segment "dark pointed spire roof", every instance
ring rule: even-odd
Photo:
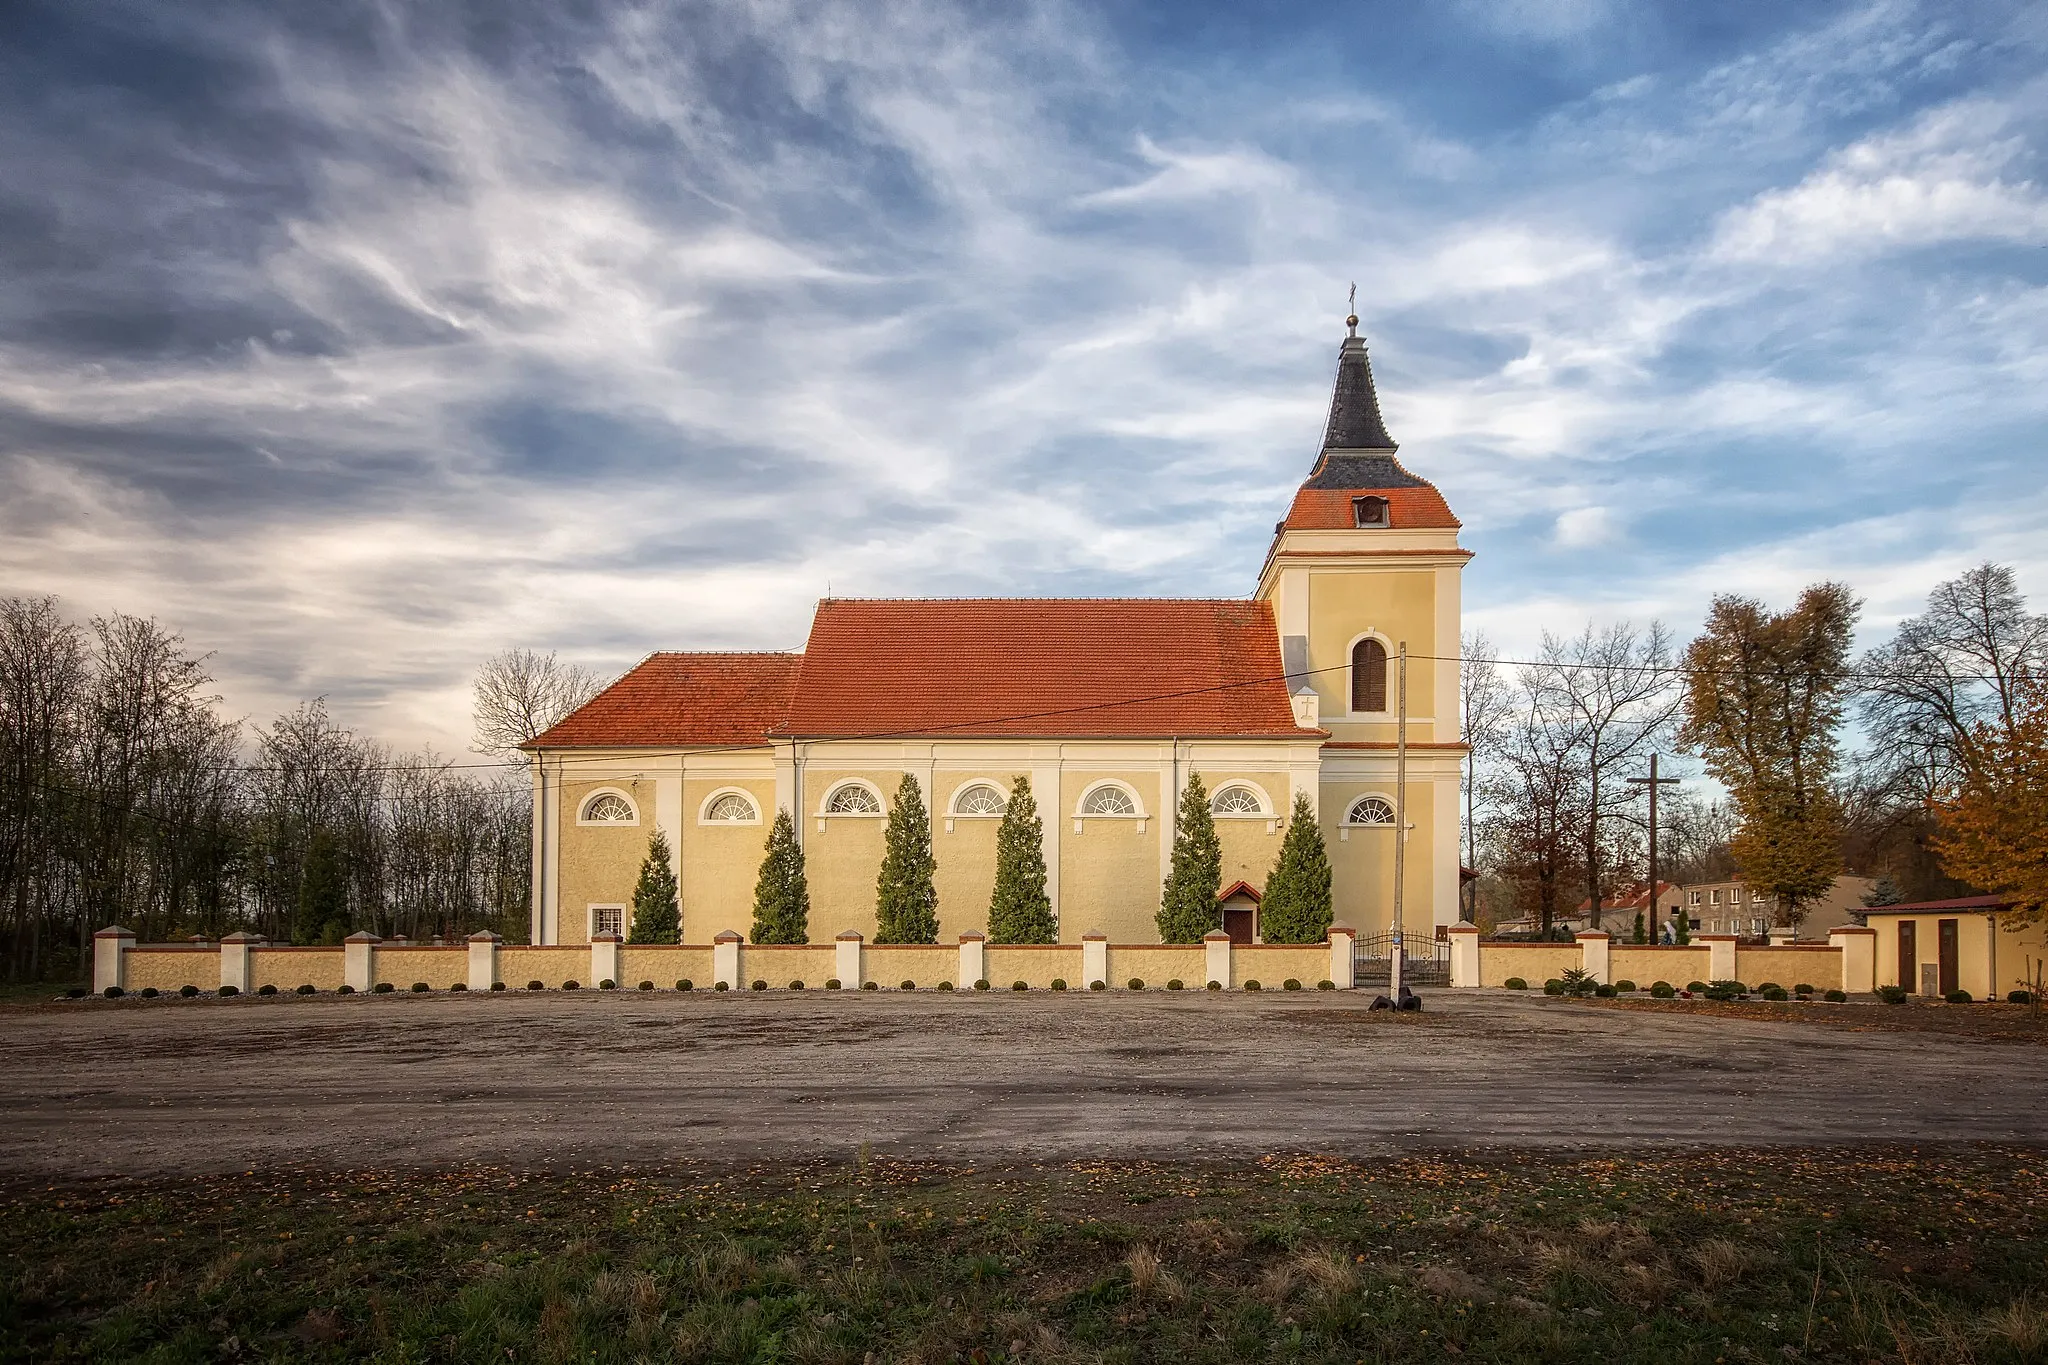
[[[1381,413],[1365,340],[1357,335],[1353,320],[1350,334],[1342,344],[1322,450],[1392,452],[1399,448],[1388,432]]]

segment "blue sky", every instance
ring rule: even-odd
[[[2048,428],[2048,11],[2021,3],[1625,5],[1594,0],[1328,5],[1141,3],[269,3],[11,5],[0,33],[0,591],[56,591],[74,611],[152,612],[210,651],[229,706],[258,720],[310,694],[394,744],[466,744],[469,670],[505,645],[540,646],[612,672],[653,648],[794,648],[818,595],[1237,595],[1249,592],[1272,525],[1313,458],[1351,280],[1403,461],[1441,486],[1467,527],[1467,621],[1513,652],[1594,619],[1662,617],[1689,634],[1716,590],[1788,601],[1804,582],[1838,576],[1866,596],[1866,642],[1915,609],[1931,584],[1986,556],[2014,564],[2037,601],[2048,600],[2043,434]]]

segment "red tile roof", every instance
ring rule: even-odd
[[[803,656],[780,653],[660,653],[653,654],[527,747],[626,746],[710,744],[765,744],[766,733],[784,721]]]
[[[1284,683],[1274,616],[1268,603],[1218,600],[1086,599],[829,600],[820,603],[808,642],[803,673],[783,734],[805,737],[879,735],[1082,737],[1308,736],[1295,723]]]
[[[1422,484],[1418,486],[1350,489],[1302,488],[1297,493],[1281,529],[1290,530],[1347,530],[1356,528],[1352,497],[1369,492],[1389,501],[1389,521],[1392,529],[1456,529],[1462,525],[1434,485]]]

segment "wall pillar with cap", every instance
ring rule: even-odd
[[[1205,985],[1212,982],[1227,990],[1232,987],[1232,939],[1226,931],[1216,930],[1205,934],[1203,941],[1205,952]]]
[[[246,994],[251,990],[252,966],[250,949],[267,941],[263,936],[244,931],[227,934],[221,940],[219,958],[219,984],[223,989],[232,987],[238,994]]]
[[[835,941],[834,972],[843,989],[858,990],[862,984],[864,936],[858,931],[849,929],[838,934]]]
[[[497,981],[497,956],[501,938],[494,932],[482,931],[467,937],[467,988],[471,991],[489,992]]]
[[[136,943],[136,934],[119,926],[110,926],[94,933],[93,992],[100,995],[110,988],[126,991],[127,986],[127,956]]]
[[[1085,989],[1093,989],[1097,981],[1107,984],[1107,936],[1098,931],[1083,934],[1082,943],[1083,981]]]
[[[365,931],[360,931],[344,939],[344,983],[354,991],[369,992],[376,983],[375,957],[376,947],[382,941],[379,936]]]
[[[595,987],[601,987],[602,983],[609,980],[617,987],[620,961],[620,947],[624,937],[615,931],[600,931],[591,935],[590,948],[590,968],[591,984]]]
[[[1355,986],[1356,953],[1355,944],[1357,932],[1347,926],[1333,925],[1328,932],[1331,956],[1329,979],[1337,989],[1348,990]]]
[[[1574,935],[1581,951],[1581,967],[1595,984],[1611,984],[1609,971],[1611,934],[1603,930],[1583,930]]]
[[[1844,925],[1829,929],[1829,943],[1838,950],[1840,966],[1840,989],[1849,994],[1866,994],[1876,991],[1876,930],[1868,926]]]
[[[740,989],[740,964],[742,937],[737,931],[725,930],[714,936],[713,947],[714,984],[724,984],[728,990]]]
[[[1469,922],[1460,922],[1449,926],[1451,983],[1454,988],[1478,988],[1481,984],[1480,947],[1481,930]]]
[[[1736,949],[1739,936],[1731,934],[1701,934],[1693,936],[1693,941],[1707,946],[1709,954],[1708,982],[1736,979]]]
[[[977,981],[986,979],[985,953],[986,935],[978,931],[970,930],[959,934],[959,952],[957,988],[961,990],[971,990]]]

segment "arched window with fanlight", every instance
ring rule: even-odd
[[[1367,636],[1353,647],[1351,663],[1351,711],[1355,713],[1379,713],[1387,710],[1387,650],[1379,640]]]
[[[1393,803],[1381,795],[1367,795],[1359,798],[1352,804],[1346,818],[1346,823],[1353,826],[1390,827],[1395,823],[1395,809]]]
[[[1264,803],[1255,789],[1241,782],[1221,787],[1212,798],[1211,809],[1214,815],[1224,817],[1263,817],[1266,813]]]
[[[704,803],[701,815],[701,823],[709,825],[750,825],[760,823],[760,811],[753,798],[747,793],[734,788],[713,793]]]
[[[882,814],[882,804],[873,789],[864,783],[850,782],[833,789],[826,802],[824,809],[826,815],[852,815],[873,816]]]
[[[988,782],[975,782],[964,787],[956,794],[951,812],[957,816],[1002,816],[1007,804],[1006,799],[998,788]]]
[[[579,813],[579,823],[586,825],[630,826],[637,823],[637,811],[631,801],[622,793],[608,790],[594,793],[585,801]]]

